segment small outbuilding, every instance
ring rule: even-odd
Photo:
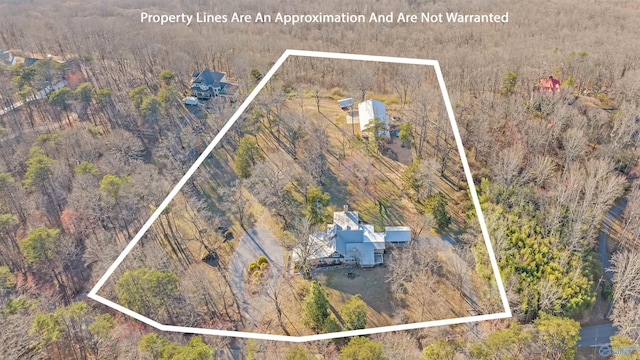
[[[342,110],[344,111],[348,111],[352,109],[354,104],[354,99],[352,98],[347,98],[339,100],[338,99],[338,103]]]
[[[411,241],[411,231],[410,227],[406,226],[393,226],[391,227],[385,227],[385,241],[390,243],[397,244],[403,244],[407,243]]]

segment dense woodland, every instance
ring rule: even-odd
[[[0,0],[0,47],[18,55],[47,58],[32,65],[0,66],[0,104],[24,104],[0,116],[0,306],[2,354],[9,359],[70,359],[134,358],[147,359],[274,358],[370,359],[514,358],[574,359],[580,327],[611,319],[618,328],[611,345],[622,346],[640,343],[640,267],[640,184],[637,179],[640,84],[639,4],[632,1],[591,2],[514,1],[498,10],[510,12],[510,23],[486,25],[315,24],[288,26],[265,24],[141,25],[139,11],[229,13],[235,11],[254,12],[327,13],[334,9],[352,12],[497,11],[482,1],[433,2],[397,1],[345,5],[337,1],[227,4],[198,1],[32,1]],[[392,333],[298,345],[163,333],[91,300],[85,296],[234,111],[231,105],[198,117],[179,104],[194,69],[207,67],[224,72],[240,85],[241,98],[247,95],[274,61],[288,48],[437,59],[441,64],[514,316],[508,320]],[[200,177],[195,177],[149,232],[110,285],[119,301],[168,323],[179,318],[183,325],[203,323],[231,330],[240,311],[222,273],[217,281],[205,282],[195,266],[188,276],[175,276],[166,254],[187,262],[189,248],[172,242],[175,233],[188,232],[179,224],[193,224],[192,242],[225,258],[224,235],[218,230],[255,222],[245,210],[246,193],[241,189],[259,172],[279,178],[273,167],[264,167],[249,136],[257,122],[248,117],[223,140],[215,156],[228,156],[236,168],[216,169],[214,158]],[[322,74],[318,90],[343,86],[345,93],[364,97],[368,85],[395,96],[397,106],[420,113],[421,98],[432,96],[411,81],[415,73],[398,67],[394,84],[378,84],[369,71],[352,71],[348,80],[327,62],[289,61],[273,94],[306,90],[310,104],[319,94],[311,80],[301,89],[297,76],[312,71]],[[459,242],[490,290],[483,296],[487,304],[496,304],[495,286],[473,210],[469,208],[457,223],[466,229]],[[611,237],[613,283],[603,278],[597,243],[604,215],[623,198],[627,205],[613,225],[616,235]],[[444,171],[444,161],[423,160],[406,171],[404,187],[418,198],[428,193],[432,170]],[[314,132],[300,133],[294,120],[282,124],[283,142],[303,159],[317,159]],[[284,185],[275,181],[258,201],[280,217],[283,226],[294,232],[282,193]],[[401,134],[417,155],[428,147],[430,125],[417,115]],[[228,173],[247,179],[216,190],[214,210],[201,198],[210,185],[207,177]],[[28,101],[41,89],[78,70],[86,81],[38,100]],[[563,82],[559,93],[534,92],[539,79],[551,75]],[[314,180],[326,174],[318,161],[309,163]],[[272,299],[285,290],[272,288],[265,291]],[[220,217],[215,208],[234,213],[232,218]]]

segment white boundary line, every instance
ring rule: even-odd
[[[223,127],[210,144],[198,158],[142,227],[88,294],[88,297],[160,330],[165,331],[266,340],[297,342],[302,342],[372,334],[392,331],[413,329],[507,318],[512,317],[506,294],[481,208],[456,121],[450,99],[447,92],[440,66],[438,61],[432,60],[340,53],[297,50],[288,49],[282,55]],[[289,56],[294,56],[391,63],[434,66],[463,166],[474,206],[477,213],[493,271],[504,308],[504,312],[491,314],[398,325],[322,334],[303,336],[291,336],[186,327],[164,325],[113,302],[97,294],[104,284],[181,189],[253,100]]]

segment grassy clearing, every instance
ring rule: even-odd
[[[387,106],[398,105],[402,102],[398,95],[392,94],[381,94],[369,91],[368,93],[367,91],[365,98],[368,99],[374,99],[383,102]]]
[[[339,311],[343,304],[350,299],[353,295],[360,294],[365,302],[368,306],[367,317],[367,327],[389,326],[393,324],[393,314],[395,309],[389,284],[385,282],[387,268],[383,267],[376,267],[371,269],[361,269],[357,268],[349,269],[337,269],[327,270],[320,272],[316,275],[316,279],[325,286],[333,311],[337,312],[339,317]],[[348,278],[344,273],[351,272],[357,275],[352,279]]]

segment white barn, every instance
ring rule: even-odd
[[[376,118],[382,121],[385,125],[384,135],[387,137],[390,137],[389,128],[390,123],[389,118],[387,114],[385,104],[382,102],[372,99],[370,99],[364,102],[363,102],[358,105],[359,118],[360,128],[362,133],[363,133],[373,126],[373,120]]]

